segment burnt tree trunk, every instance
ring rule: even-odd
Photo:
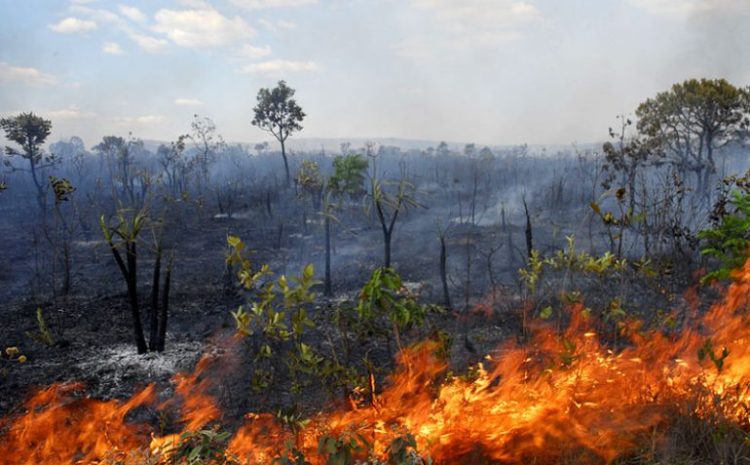
[[[445,236],[441,234],[440,239],[440,276],[442,284],[443,296],[444,304],[447,309],[452,309],[448,285],[447,274],[447,254],[446,249]]]
[[[134,336],[138,353],[142,354],[148,351],[147,345],[145,340],[143,327],[141,319],[137,289],[137,251],[135,242],[126,243],[127,275],[126,279],[128,283],[128,292],[130,300],[131,314],[133,322]]]
[[[157,350],[159,329],[158,324],[159,300],[159,290],[161,270],[161,261],[162,251],[161,244],[156,245],[157,246],[153,276],[151,299],[151,306],[149,318],[150,322],[149,349],[151,351]]]
[[[527,253],[527,257],[530,259],[532,255],[533,247],[533,241],[532,226],[530,216],[525,198],[524,197],[523,202],[526,220],[525,234]]]
[[[165,341],[168,316],[169,302],[169,297],[171,282],[171,276],[174,258],[172,255],[169,260],[165,275],[162,293],[162,304],[159,312],[158,325],[159,330],[156,347],[156,351],[163,352],[165,348]]]
[[[386,230],[383,231],[384,237],[384,268],[390,268],[391,264],[391,240],[392,236],[390,232]]]
[[[331,235],[330,218],[327,214],[325,217],[325,270],[324,293],[325,296],[330,297],[332,296],[331,267]]]

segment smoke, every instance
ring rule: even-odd
[[[750,28],[747,27],[750,22],[750,3],[745,0],[706,0],[707,8],[694,10],[687,20],[686,25],[689,36],[686,49],[681,56],[692,70],[693,76],[722,77],[727,79],[734,84],[743,86],[750,83]]]

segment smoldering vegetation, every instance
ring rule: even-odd
[[[622,178],[596,145],[550,150],[543,147],[482,147],[441,143],[421,150],[369,143],[362,146],[342,145],[339,151],[294,152],[289,159],[295,182],[287,188],[281,156],[266,143],[252,147],[224,143],[211,124],[206,145],[197,134],[169,143],[112,137],[90,147],[78,138],[53,142],[46,153],[54,159],[38,174],[44,181],[44,214],[39,209],[36,187],[21,160],[10,159],[4,179],[8,188],[2,195],[3,237],[0,297],[5,320],[13,322],[2,330],[7,345],[29,346],[23,333],[36,329],[35,309],[40,307],[58,339],[57,344],[110,344],[110,331],[118,331],[120,344],[130,340],[125,284],[102,233],[100,220],[116,226],[119,213],[130,218],[141,211],[151,222],[141,236],[138,277],[142,300],[148,301],[157,245],[174,258],[172,308],[168,337],[193,339],[210,337],[217,321],[231,328],[229,312],[236,304],[234,277],[226,265],[227,235],[240,236],[253,252],[252,263],[266,264],[277,274],[295,274],[312,263],[321,282],[325,268],[325,201],[330,202],[330,249],[331,299],[354,299],[374,269],[384,264],[384,238],[371,193],[373,179],[393,195],[404,182],[415,204],[399,213],[393,230],[391,264],[426,303],[445,305],[464,315],[488,304],[498,319],[499,333],[482,345],[486,349],[519,326],[520,290],[519,269],[526,267],[531,248],[546,256],[565,249],[573,237],[577,248],[596,257],[606,252],[635,261],[647,257],[655,265],[674,271],[681,283],[669,286],[671,294],[679,294],[701,262],[695,234],[707,225],[717,191],[704,198],[680,182],[672,165],[652,166],[637,174],[635,202],[655,221],[647,227],[623,227],[603,221],[602,211],[624,216],[627,200],[616,197]],[[357,192],[325,200],[325,183],[334,173],[334,159],[358,154],[366,163]],[[723,150],[716,179],[748,169],[747,157],[739,146]],[[321,185],[306,186],[299,178],[304,163],[313,163]],[[51,178],[68,180],[74,190],[57,202]],[[606,302],[612,295],[596,287],[587,298]],[[441,242],[444,246],[446,288],[441,281]],[[647,310],[654,302],[635,299],[632,304]]]
[[[416,203],[397,219],[392,248],[393,264],[407,280],[426,284],[424,298],[438,302],[440,236],[445,235],[451,295],[459,302],[472,301],[498,286],[513,286],[527,258],[526,209],[532,232],[532,247],[545,254],[564,248],[567,236],[575,237],[578,247],[597,255],[607,251],[635,259],[648,255],[666,260],[695,262],[699,258],[689,236],[707,226],[718,190],[701,199],[668,163],[638,172],[635,200],[640,207],[662,215],[647,231],[611,231],[590,205],[596,202],[602,211],[619,212],[616,193],[624,180],[597,147],[571,147],[556,151],[526,146],[478,149],[473,145],[406,150],[372,143],[362,147],[343,146],[344,152],[296,152],[289,157],[292,173],[299,173],[303,162],[313,163],[321,180],[331,178],[335,158],[359,153],[367,163],[360,194],[336,200],[332,233],[332,283],[337,294],[354,291],[384,259],[381,229],[370,201],[370,178],[377,178],[387,192],[405,180]],[[257,254],[255,260],[284,274],[311,262],[319,272],[324,269],[323,186],[308,190],[295,179],[293,187],[286,189],[280,154],[261,143],[254,150],[242,145],[216,144],[206,155],[191,138],[181,142],[185,148],[176,153],[175,145],[124,138],[112,153],[100,147],[90,151],[78,137],[51,143],[49,151],[56,161],[42,172],[47,213],[41,215],[36,199],[36,189],[21,160],[8,161],[2,207],[4,235],[2,300],[9,302],[28,300],[38,302],[64,295],[106,295],[120,291],[122,286],[101,233],[100,218],[113,219],[119,211],[144,211],[158,223],[166,247],[177,256],[175,282],[221,285],[225,277],[224,254],[226,234],[240,235]],[[728,147],[722,154],[714,181],[748,169],[744,148]],[[56,204],[48,176],[69,180],[75,190]],[[672,237],[673,228],[685,228],[686,237]],[[76,257],[65,265],[63,247]],[[68,289],[63,288],[65,273],[71,274]],[[466,262],[472,261],[474,270],[467,277]]]
[[[673,134],[669,115],[655,110],[664,94],[641,105],[637,124],[622,115],[605,143],[560,147],[411,143],[409,148],[373,141],[306,152],[268,143],[249,145],[227,143],[209,118],[196,116],[187,134],[173,141],[145,141],[133,136],[108,136],[90,145],[75,137],[43,146],[44,136],[8,152],[1,179],[0,317],[3,346],[0,411],[10,417],[25,412],[20,400],[35,387],[57,385],[41,394],[61,395],[60,406],[77,405],[60,385],[83,380],[88,395],[100,399],[152,396],[155,407],[126,412],[151,428],[156,441],[143,449],[164,463],[155,444],[175,433],[206,435],[220,427],[237,434],[231,442],[214,445],[221,455],[236,446],[254,460],[260,449],[254,441],[241,443],[249,415],[274,413],[275,437],[293,437],[297,448],[272,454],[313,454],[312,440],[334,441],[322,463],[355,463],[329,461],[350,446],[335,446],[365,421],[384,445],[404,441],[417,464],[417,445],[449,463],[613,463],[696,463],[746,459],[745,330],[739,308],[746,304],[748,228],[750,213],[747,94],[731,89],[737,116],[716,123],[722,130],[686,128]],[[479,392],[486,410],[502,395],[505,404],[546,412],[535,421],[496,419],[509,433],[504,441],[473,412],[461,426],[480,433],[471,441],[442,448],[428,436],[442,422],[407,405],[414,398],[423,410],[444,407],[431,396],[453,395],[466,401]],[[603,388],[616,373],[643,377],[643,384],[614,393]],[[376,421],[403,429],[401,415],[426,428],[393,438]],[[584,409],[601,405],[614,415],[611,424]],[[44,127],[48,122],[26,113],[17,119]],[[727,84],[686,80],[685,88]],[[329,436],[305,430],[309,418]],[[368,444],[369,464],[382,451]],[[150,383],[159,387],[158,393],[136,390]],[[188,418],[202,405],[210,414]],[[389,411],[385,397],[404,408]],[[201,354],[222,363],[197,362]],[[570,433],[563,426],[572,418],[577,422]],[[31,402],[26,413],[45,409]],[[417,371],[409,360],[424,362]]]

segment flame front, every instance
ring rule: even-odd
[[[370,406],[325,411],[314,416],[301,432],[293,434],[279,425],[271,414],[250,414],[229,442],[227,452],[245,464],[271,463],[289,439],[315,464],[323,462],[317,455],[317,441],[322,434],[355,433],[368,440],[376,455],[383,456],[390,441],[407,431],[415,436],[419,448],[439,464],[476,463],[476,458],[503,463],[550,463],[574,452],[579,461],[607,462],[631,452],[645,436],[656,437],[669,429],[676,415],[706,416],[717,413],[748,431],[748,384],[750,372],[750,329],[747,312],[750,290],[750,261],[727,290],[724,300],[678,334],[666,335],[657,331],[639,331],[635,324],[630,332],[631,344],[617,353],[604,346],[580,311],[573,310],[572,323],[562,336],[546,326],[537,328],[527,345],[506,344],[489,357],[475,379],[446,378],[446,365],[434,356],[434,346],[426,342],[402,353],[395,374]],[[148,387],[126,402],[77,399],[81,386],[54,386],[36,394],[27,402],[25,415],[6,421],[4,436],[0,437],[0,461],[9,465],[95,463],[140,449],[164,450],[178,439],[180,434],[156,437],[150,428],[125,420],[136,407],[155,404],[154,389]],[[220,419],[218,405],[206,392],[209,378],[200,376],[209,361],[201,360],[194,374],[176,376],[176,397],[180,400],[159,404],[156,408],[171,408],[176,401],[181,406],[183,431],[195,431]],[[724,347],[730,355],[719,358]]]

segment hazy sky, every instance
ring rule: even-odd
[[[724,77],[737,85],[750,85],[750,0],[121,0],[0,0],[0,115],[32,110],[53,120],[53,140],[79,134],[89,147],[106,134],[126,135],[130,131],[139,138],[168,140],[188,131],[193,113],[211,117],[228,141],[257,141],[269,138],[249,124],[257,90],[284,79],[297,90],[297,98],[307,115],[300,137],[396,137],[495,144],[588,142],[604,139],[617,114],[633,111],[638,102],[689,77]]]

